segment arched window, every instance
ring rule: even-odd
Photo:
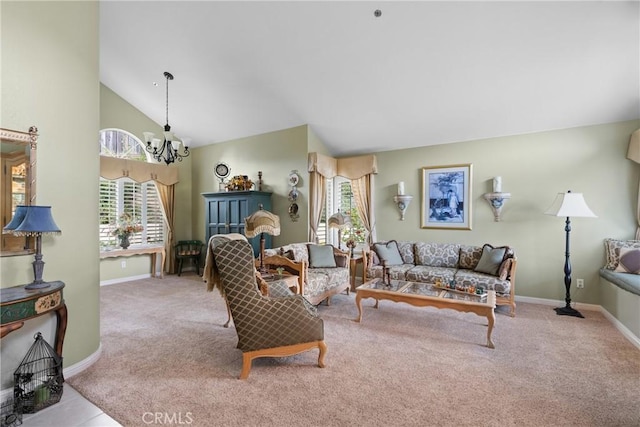
[[[112,234],[117,220],[121,214],[126,213],[130,215],[143,226],[143,231],[135,234],[130,238],[131,244],[163,244],[166,232],[161,204],[156,185],[153,181],[139,183],[127,178],[121,178],[114,180],[105,179],[101,177],[99,192],[99,237],[101,247],[112,247],[118,244],[117,237]],[[130,133],[119,129],[105,129],[100,131],[100,155],[105,156],[123,158],[140,161],[150,161],[143,143],[137,137]]]

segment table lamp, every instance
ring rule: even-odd
[[[36,248],[35,259],[33,263],[34,278],[33,282],[25,286],[25,289],[29,290],[46,288],[50,286],[48,282],[43,281],[42,277],[45,263],[42,261],[41,244],[41,239],[43,234],[61,234],[61,231],[55,223],[51,213],[51,206],[21,206],[25,209],[17,209],[14,218],[17,222],[24,213],[24,215],[19,225],[15,226],[13,220],[3,229],[15,235],[22,236],[35,236],[36,244]]]
[[[280,235],[280,221],[278,216],[264,209],[262,204],[260,204],[259,209],[248,217],[245,218],[245,233],[246,237],[251,238],[255,237],[260,233],[260,273],[267,273],[267,270],[264,266],[263,262],[265,246],[265,241],[264,234],[276,236]]]
[[[338,228],[338,249],[341,249],[341,231],[352,226],[351,220],[350,216],[340,212],[338,209],[338,212],[332,215],[328,220],[328,224],[329,228]]]
[[[564,271],[565,275],[564,280],[566,290],[565,307],[554,308],[558,315],[566,315],[583,318],[584,317],[581,313],[570,306],[571,300],[570,296],[571,276],[570,249],[570,233],[571,229],[570,222],[570,217],[597,217],[588,207],[583,197],[582,193],[573,193],[569,191],[565,193],[559,193],[551,206],[544,214],[560,217],[566,217],[566,224],[565,228],[566,236],[566,243]]]

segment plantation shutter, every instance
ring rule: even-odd
[[[150,182],[143,184],[147,195],[144,199],[146,202],[146,209],[144,209],[146,216],[146,227],[144,232],[147,243],[154,244],[163,242],[164,238],[164,218],[159,195],[155,183]]]
[[[117,210],[117,185],[116,181],[100,179],[99,200],[99,240],[107,245],[111,241],[115,242],[115,237],[110,234],[111,230],[111,224],[115,223],[118,215]]]

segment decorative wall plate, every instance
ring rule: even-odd
[[[292,202],[295,202],[297,199],[299,194],[296,188],[294,187],[292,187],[292,188],[288,195],[288,200]]]
[[[289,175],[289,185],[293,186],[293,187],[297,186],[297,185],[299,181],[299,175],[294,171],[292,171]]]
[[[221,180],[221,182],[230,175],[230,169],[229,167],[226,163],[220,162],[216,164],[214,171],[215,175]]]

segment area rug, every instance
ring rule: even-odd
[[[317,350],[285,358],[255,360],[248,380],[239,380],[242,354],[236,349],[237,337],[233,327],[223,328],[226,317],[225,305],[219,294],[206,292],[204,283],[194,274],[122,283],[101,288],[101,358],[87,370],[67,380],[70,385],[124,426],[147,426],[151,417],[159,417],[163,424],[202,426],[591,426],[640,426],[640,352],[598,311],[584,311],[585,319],[557,316],[550,306],[519,303],[515,319],[499,311],[493,336],[496,349],[486,348],[486,319],[472,314],[382,301],[376,310],[372,300],[364,300],[363,322],[353,322],[358,314],[353,294],[333,296],[331,305],[319,305],[328,347],[325,369],[317,366]]]

